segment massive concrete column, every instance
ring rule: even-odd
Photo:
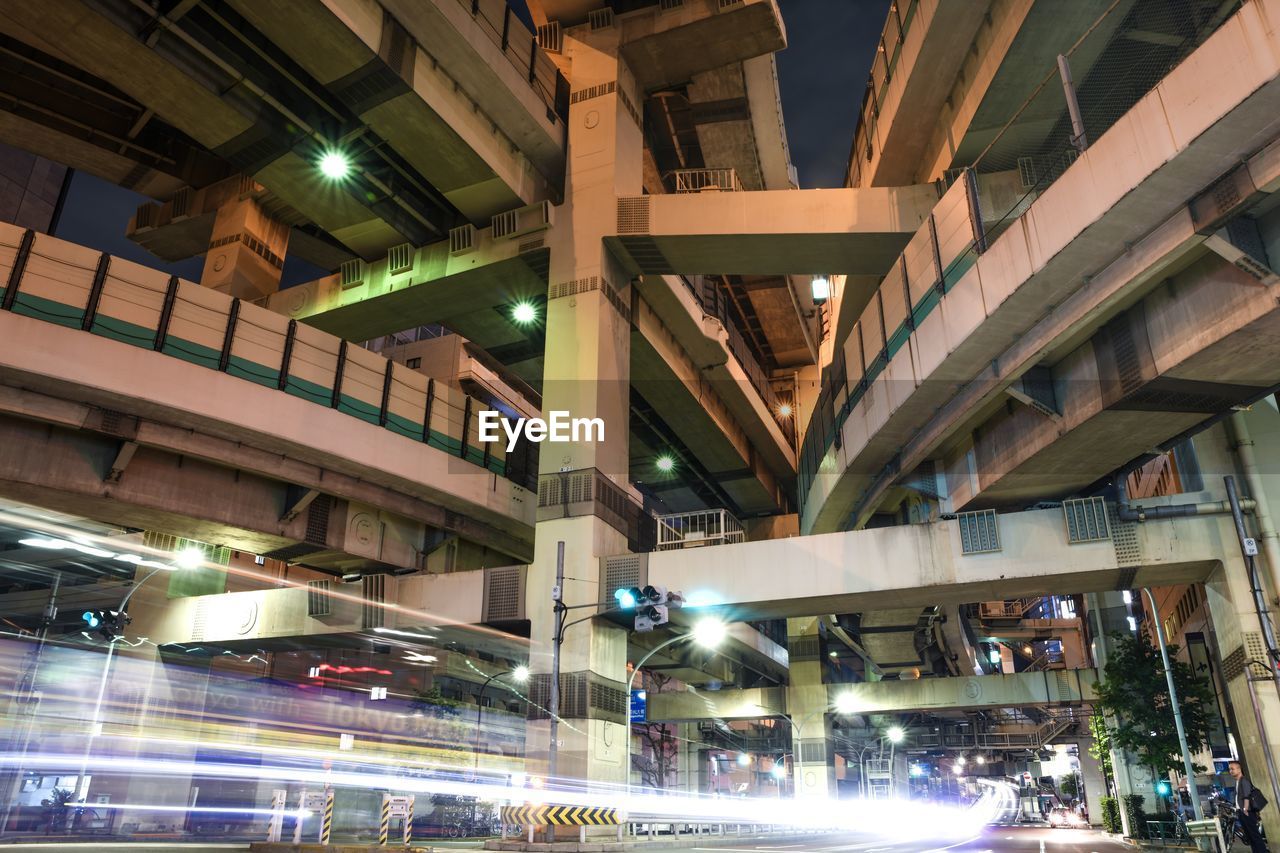
[[[1222,675],[1235,712],[1235,742],[1248,776],[1271,800],[1275,800],[1273,781],[1268,770],[1267,752],[1280,761],[1280,693],[1266,666],[1249,666],[1249,660],[1266,660],[1266,654],[1243,560],[1234,541],[1224,541],[1221,546],[1225,559],[1206,584],[1206,599],[1214,626],[1223,665]],[[1269,807],[1261,813],[1268,837],[1280,838],[1280,814]],[[1278,618],[1272,606],[1272,620]]]
[[[1084,791],[1084,798],[1091,825],[1099,827],[1102,823],[1102,810],[1101,799],[1108,795],[1100,762],[1090,752],[1094,744],[1093,738],[1082,738],[1078,743],[1078,749],[1081,774]]]
[[[544,688],[549,685],[553,624],[550,594],[556,571],[557,542],[565,543],[565,604],[587,604],[607,599],[610,591],[598,589],[601,557],[628,553],[628,526],[634,527],[640,505],[628,479],[630,324],[629,278],[604,249],[603,238],[616,229],[617,196],[641,194],[642,139],[634,79],[618,56],[618,27],[593,31],[583,27],[566,34],[562,59],[572,83],[565,202],[552,229],[543,395],[545,412],[565,411],[575,418],[601,418],[605,434],[564,443],[543,443],[540,448],[539,509],[534,561],[529,570],[528,606],[534,655],[530,663]],[[621,786],[628,771],[628,728],[619,709],[625,708],[627,633],[611,623],[589,621],[567,629],[562,650],[558,776]],[[526,752],[531,774],[546,771],[549,721],[532,707]],[[545,698],[548,692],[535,683],[534,696]]]
[[[289,226],[270,217],[253,198],[233,195],[218,208],[201,278],[201,285],[246,300],[256,300],[278,291],[289,237]]]
[[[787,708],[792,721],[794,788],[796,797],[836,797],[835,771],[831,743],[831,722],[827,689],[823,682],[823,664],[820,651],[820,620],[816,617],[787,619],[790,682],[787,694]]]
[[[1086,605],[1093,635],[1092,652],[1094,663],[1100,673],[1104,673],[1111,644],[1110,635],[1130,631],[1128,621],[1129,609],[1120,592],[1105,592],[1086,595]],[[1132,832],[1123,803],[1123,797],[1133,794],[1141,795],[1146,798],[1145,806],[1149,808],[1154,806],[1153,781],[1149,770],[1138,763],[1134,756],[1114,747],[1111,751],[1112,766],[1117,796],[1121,801],[1120,812],[1124,833],[1129,836]],[[1096,819],[1091,809],[1090,820],[1100,819],[1101,811]],[[1115,721],[1109,717],[1106,724],[1113,726]]]

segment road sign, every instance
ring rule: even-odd
[[[618,810],[613,808],[562,806],[511,806],[502,808],[502,823],[510,825],[539,826],[615,826],[619,824]]]
[[[647,690],[632,690],[630,710],[630,723],[645,723],[647,719]]]
[[[1211,818],[1202,820],[1185,822],[1189,838],[1210,838],[1217,839],[1220,850],[1226,852],[1229,848],[1222,832],[1222,826],[1219,820]]]

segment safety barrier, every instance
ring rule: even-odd
[[[400,818],[403,844],[406,848],[412,842],[415,796],[411,794],[407,795],[392,795],[384,793],[382,799],[381,814],[379,828],[379,846],[387,846],[389,842],[390,822],[392,818]]]
[[[292,812],[287,811],[287,789],[277,789],[273,791],[267,837],[267,842],[280,842],[282,836],[286,815],[293,814],[294,818],[292,842],[299,845],[303,839],[304,826],[307,818],[319,814],[320,820],[316,835],[318,843],[328,844],[331,835],[334,803],[334,792],[332,788],[327,787],[322,791],[309,791],[305,789],[299,792],[297,809]]]
[[[313,402],[429,445],[499,475],[528,477],[524,459],[515,471],[508,471],[505,442],[478,442],[479,416],[485,405],[461,391],[337,337],[250,303],[129,261],[0,222],[0,309],[149,349]]]

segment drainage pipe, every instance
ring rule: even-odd
[[[1116,481],[1117,495],[1117,514],[1120,521],[1141,523],[1150,520],[1218,514],[1229,514],[1233,511],[1229,501],[1211,501],[1185,504],[1161,505],[1146,507],[1129,503],[1124,478],[1119,476]],[[1243,512],[1256,512],[1258,504],[1255,500],[1243,499],[1238,502]]]

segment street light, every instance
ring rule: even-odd
[[[634,667],[628,681],[625,724],[627,731],[625,746],[626,755],[625,768],[626,785],[625,790],[628,797],[631,791],[631,735],[632,693],[635,680],[645,664],[649,660],[660,651],[678,642],[691,641],[708,649],[713,649],[722,642],[727,633],[727,625],[714,618],[706,618],[697,623],[690,633],[672,636],[649,651]]]
[[[331,150],[323,154],[318,163],[318,168],[326,178],[337,181],[345,178],[350,174],[351,166],[349,158],[339,151]]]
[[[880,736],[870,744],[866,744],[859,750],[859,766],[860,774],[859,781],[865,798],[870,792],[866,782],[865,758],[868,750],[878,748],[882,756],[884,742],[890,742],[891,791],[892,789],[892,766],[896,745],[902,742],[905,738],[905,731],[899,726],[894,726],[889,728],[884,735]]]
[[[512,669],[495,673],[487,677],[483,683],[477,695],[477,715],[475,745],[473,750],[475,761],[474,766],[478,778],[480,739],[482,728],[483,700],[485,691],[491,682],[504,676],[511,676],[513,681],[520,683],[524,683],[528,681],[530,674],[528,667],[524,665],[518,665]]]
[[[526,325],[533,322],[537,319],[537,309],[531,302],[520,302],[513,307],[512,312],[512,318],[517,324]]]
[[[82,802],[87,794],[86,778],[93,742],[101,728],[101,712],[116,642],[124,639],[128,624],[127,609],[129,602],[135,593],[153,577],[160,572],[171,572],[186,568],[196,568],[204,561],[204,551],[197,546],[189,546],[173,555],[171,564],[146,562],[154,568],[131,587],[116,609],[120,615],[120,635],[108,641],[108,647],[100,681],[88,738],[85,743],[85,749],[75,790],[72,798],[74,802]],[[68,822],[74,819],[75,809],[68,812]]]

